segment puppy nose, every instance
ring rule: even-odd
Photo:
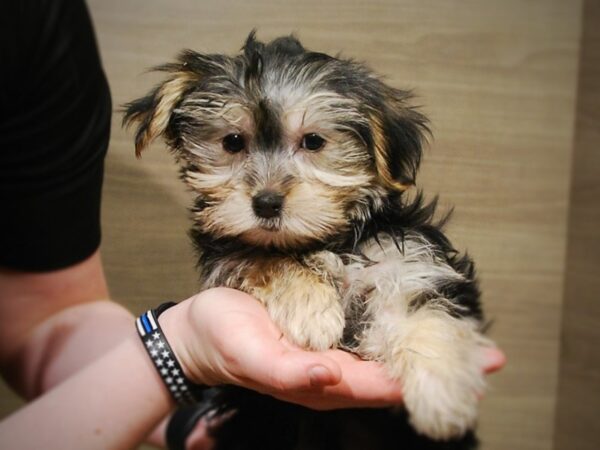
[[[272,218],[277,216],[280,214],[283,204],[284,196],[272,191],[262,191],[253,197],[252,202],[253,209],[256,215],[262,218]]]

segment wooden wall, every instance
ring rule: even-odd
[[[488,315],[495,320],[491,334],[508,355],[509,363],[501,373],[490,377],[491,390],[482,403],[481,432],[485,450],[544,450],[552,448],[557,400],[562,313],[580,45],[582,3],[577,0],[485,1],[471,0],[281,1],[181,0],[88,0],[116,107],[145,93],[157,80],[155,75],[144,73],[147,68],[168,61],[183,47],[210,52],[237,52],[250,29],[257,28],[259,38],[268,39],[295,31],[308,48],[350,56],[368,63],[395,86],[414,88],[425,113],[431,118],[435,137],[428,149],[418,183],[429,195],[440,194],[444,208],[456,205],[455,218],[448,231],[459,248],[467,248],[478,263]],[[136,312],[166,299],[182,299],[196,291],[193,255],[186,234],[189,197],[178,180],[173,160],[160,144],[147,151],[141,161],[135,160],[131,134],[120,128],[120,115],[115,111],[111,144],[107,164],[103,216],[104,237],[102,248],[113,296]]]
[[[555,450],[595,450],[600,448],[600,434],[597,429],[600,418],[600,189],[600,0],[586,0],[583,15],[583,26],[572,173],[572,184],[570,204],[568,246],[562,324],[561,360],[555,434]]]

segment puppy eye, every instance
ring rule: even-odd
[[[223,140],[223,148],[227,151],[231,153],[237,153],[245,148],[245,140],[243,136],[239,134],[230,134],[225,136]]]
[[[320,149],[325,145],[325,141],[322,137],[315,133],[311,133],[303,136],[301,144],[301,147],[311,151],[315,151]]]

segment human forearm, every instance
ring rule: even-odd
[[[119,344],[130,334],[133,321],[133,317],[131,313],[116,303],[104,300],[73,306],[53,315],[33,329],[19,350],[4,368],[5,375],[17,391],[26,398],[33,399],[60,383]]]
[[[106,450],[131,448],[143,440],[147,434],[167,413],[172,405],[168,394],[134,330],[131,326],[128,337],[102,357],[89,365],[24,408],[18,411],[0,423],[0,448],[24,448],[73,449]]]
[[[29,399],[33,398],[55,385],[120,342],[130,330],[132,316],[127,310],[112,302],[107,301],[108,293],[99,252],[96,252],[87,259],[75,265],[55,271],[41,273],[12,271],[8,269],[0,269],[0,368],[4,377],[20,394]]]
[[[38,397],[62,382],[115,347],[130,335],[133,325],[133,314],[114,302],[106,300],[109,296],[105,281],[99,251],[88,259],[68,268],[45,273],[30,273],[0,269],[0,368],[3,376],[18,393],[30,400]],[[153,444],[162,445],[162,433],[154,433]]]

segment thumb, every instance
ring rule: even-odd
[[[282,341],[264,336],[264,339],[257,339],[253,345],[246,347],[244,354],[239,360],[240,367],[249,386],[261,391],[274,392],[281,392],[293,390],[302,390],[338,384],[341,380],[341,369],[337,362],[320,353],[304,351],[299,349],[291,349],[283,345]]]

